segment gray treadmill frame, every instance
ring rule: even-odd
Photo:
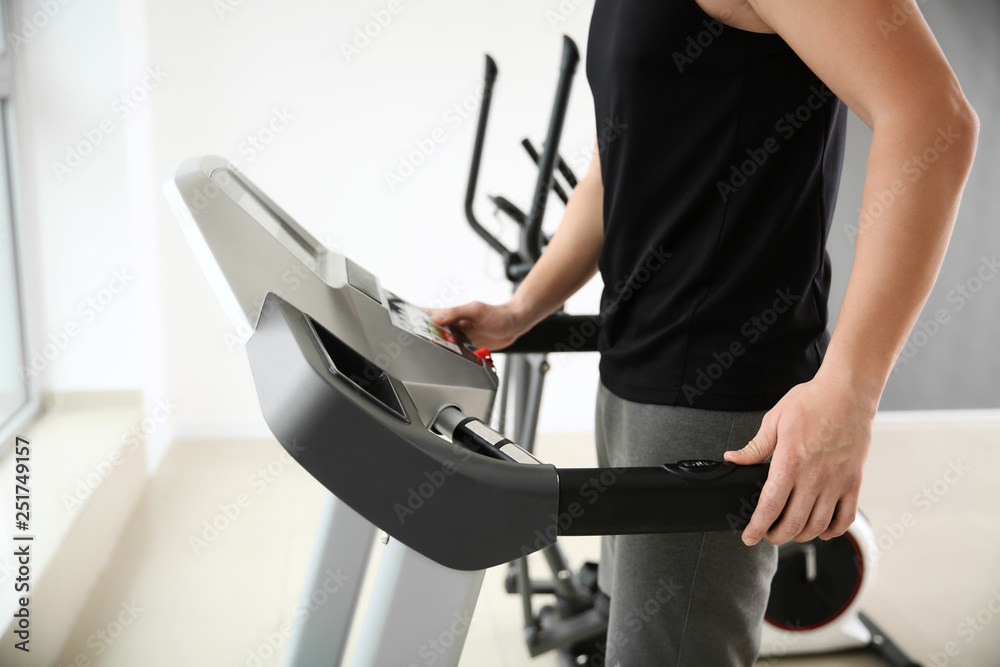
[[[283,664],[299,667],[352,665],[362,667],[422,664],[421,651],[434,651],[437,665],[458,666],[468,627],[455,633],[456,618],[471,621],[485,571],[452,569],[430,559],[395,539],[382,549],[375,586],[362,620],[358,608],[362,585],[371,560],[376,527],[331,493],[327,499],[297,609],[308,611],[297,616]],[[222,158],[209,156],[184,160],[168,175],[163,189],[201,266],[238,335],[246,342],[255,331],[268,294],[290,274],[298,279],[296,289],[280,294],[339,338],[373,358],[379,354],[379,343],[393,340],[399,333],[379,324],[380,335],[374,340],[351,322],[334,316],[335,302],[366,317],[380,316],[382,289],[376,282],[376,294],[352,288],[348,273],[361,268],[325,247]],[[401,381],[409,398],[412,415],[425,427],[432,424],[442,403],[455,405],[470,415],[488,418],[497,385],[495,374],[466,365],[459,375],[437,371],[447,365],[422,362],[417,369],[404,354],[381,365]],[[310,598],[325,588],[331,572],[347,576],[321,606]],[[351,627],[362,622],[354,658],[345,654]],[[453,355],[451,351],[427,346],[424,355]],[[455,401],[456,380],[464,387]]]

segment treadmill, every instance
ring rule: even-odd
[[[223,158],[205,155],[180,162],[168,176],[163,189],[201,266],[246,349],[263,416],[276,439],[301,466],[330,492],[302,598],[328,588],[332,571],[338,573],[335,594],[297,617],[285,664],[370,666],[457,665],[486,569],[543,549],[560,536],[743,530],[767,476],[768,464],[741,466],[710,460],[665,461],[658,467],[562,468],[541,461],[487,424],[499,383],[489,351],[476,348],[460,331],[434,324],[425,311],[384,288],[376,276],[340,253],[331,252]],[[357,649],[351,657],[344,652],[377,531],[383,542],[374,588],[364,610]],[[541,330],[552,348],[571,335],[573,317],[546,320]],[[304,278],[291,284],[281,279],[291,271]]]

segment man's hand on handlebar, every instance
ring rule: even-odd
[[[813,380],[795,386],[765,415],[757,435],[741,450],[725,452],[725,460],[737,464],[754,464],[763,462],[773,454],[769,474],[750,522],[743,532],[744,543],[755,544],[764,537],[778,545],[790,540],[804,542],[817,537],[826,540],[843,534],[853,522],[856,514],[864,464],[872,437],[872,426],[878,401],[864,400],[855,387],[820,370]]]
[[[525,328],[520,322],[509,302],[498,305],[491,305],[475,301],[449,308],[429,309],[433,322],[439,325],[452,326],[462,331],[478,346],[494,350],[500,350],[510,345],[524,332]]]

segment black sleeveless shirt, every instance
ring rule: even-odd
[[[604,186],[604,241],[599,264],[605,285],[600,308],[601,381],[615,394],[631,401],[724,410],[769,409],[791,387],[814,377],[829,341],[826,318],[831,265],[825,246],[838,189],[846,129],[846,109],[779,36],[742,31],[714,21],[692,0],[597,0],[591,23],[586,68],[595,103],[599,152]]]

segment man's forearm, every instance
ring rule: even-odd
[[[518,321],[526,330],[556,310],[574,293],[590,280],[596,272],[603,236],[603,189],[599,174],[592,170],[573,190],[560,225],[541,257],[517,289],[510,303]]]
[[[956,113],[935,116],[911,114],[895,119],[886,119],[875,126],[866,176],[853,265],[846,294],[828,350],[817,377],[826,377],[848,382],[865,408],[874,413],[892,367],[916,321],[938,275],[976,149],[979,122],[970,107],[959,105]]]

